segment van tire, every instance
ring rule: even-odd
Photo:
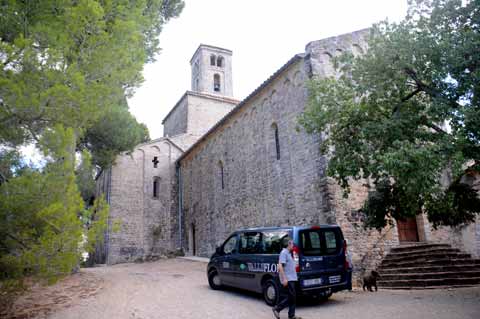
[[[213,270],[209,272],[208,277],[208,281],[211,288],[211,289],[215,290],[219,290],[223,288],[222,287],[219,275],[217,271],[215,270]]]
[[[278,303],[280,296],[280,288],[277,282],[273,279],[268,279],[263,285],[263,295],[265,303],[270,306],[274,306]]]

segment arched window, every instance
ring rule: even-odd
[[[219,74],[214,74],[214,90],[215,92],[219,92],[221,91],[220,76]]]
[[[210,58],[210,62],[211,66],[215,66],[216,58],[216,56],[215,55],[211,55]]]
[[[222,161],[219,161],[218,165],[219,167],[219,172],[221,184],[221,188],[224,189],[225,186],[224,181],[224,167]]]
[[[158,177],[154,177],[153,182],[153,198],[159,198],[160,188],[160,178]]]
[[[274,132],[275,145],[276,151],[276,157],[278,161],[280,158],[280,147],[279,138],[278,127],[276,123],[273,123],[272,126],[272,128]]]
[[[217,58],[217,67],[223,67],[223,59],[224,61],[223,57],[219,56]]]

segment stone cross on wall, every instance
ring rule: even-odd
[[[155,156],[153,160],[152,161],[153,165],[154,163],[154,168],[157,168],[158,162],[159,164],[158,157]]]

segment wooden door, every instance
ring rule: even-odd
[[[404,220],[397,220],[397,224],[399,237],[400,242],[418,242],[419,240],[417,227],[416,218],[412,217],[413,218],[408,218]]]

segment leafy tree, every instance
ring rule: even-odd
[[[90,156],[95,164],[107,166],[118,152],[130,149],[136,144],[149,138],[147,130],[130,115],[124,101],[142,81],[141,71],[145,63],[153,61],[159,51],[158,35],[166,22],[180,13],[183,7],[182,0],[59,0],[25,1],[6,0],[0,2],[0,170],[5,177],[0,184],[0,280],[17,280],[28,274],[54,280],[70,271],[78,265],[82,249],[90,249],[106,227],[108,208],[103,198],[99,198],[90,209],[86,211],[81,195],[88,199],[92,189]],[[19,147],[33,142],[44,152],[46,163],[44,167],[19,169],[22,163],[17,151]],[[82,162],[76,166],[74,157],[82,150]],[[89,241],[81,247],[86,228]]]
[[[38,137],[45,128],[52,127],[52,123],[59,123],[79,130],[79,134],[98,120],[102,114],[126,94],[130,94],[142,81],[141,72],[144,63],[153,60],[158,52],[158,35],[164,23],[179,14],[183,7],[182,0],[148,0],[138,1],[120,0],[98,1],[89,0],[69,1],[11,1],[1,1],[0,26],[0,62],[2,66],[0,75],[0,143],[17,145]]]
[[[64,129],[60,126],[53,130],[45,133],[41,141],[43,150],[50,159],[43,172],[31,170],[1,186],[0,191],[0,235],[0,245],[3,249],[0,261],[1,277],[11,279],[32,273],[45,278],[53,279],[72,270],[78,262],[80,251],[80,240],[82,233],[82,228],[78,213],[83,211],[83,203],[75,183],[74,168],[74,158],[72,151],[74,147],[74,134],[72,129]]]
[[[106,168],[112,164],[116,155],[122,152],[132,150],[134,146],[149,140],[149,135],[147,127],[143,124],[137,123],[134,117],[129,112],[125,101],[123,106],[111,108],[102,115],[85,133],[77,146],[81,149],[88,150],[92,155],[92,160],[94,165],[101,168]]]
[[[17,174],[17,173],[25,168],[25,166],[18,151],[11,149],[6,148],[0,150],[0,184],[7,182],[11,178]]]
[[[95,171],[92,165],[90,153],[86,150],[81,151],[80,163],[76,169],[75,173],[77,186],[84,201],[88,205],[94,204],[90,201],[95,197],[95,186],[94,175]]]
[[[364,180],[374,186],[364,206],[369,226],[381,228],[391,221],[390,217],[401,218],[414,216],[423,210],[435,226],[442,225],[456,226],[471,223],[480,211],[480,198],[468,180],[479,174],[480,164],[480,1],[440,0],[410,0],[407,17],[399,24],[384,22],[374,26],[368,39],[368,52],[358,57],[346,52],[335,63],[341,75],[336,78],[315,79],[311,81],[309,106],[300,121],[308,132],[326,132],[321,152],[330,154],[328,174],[336,179],[348,195],[351,180]]]

